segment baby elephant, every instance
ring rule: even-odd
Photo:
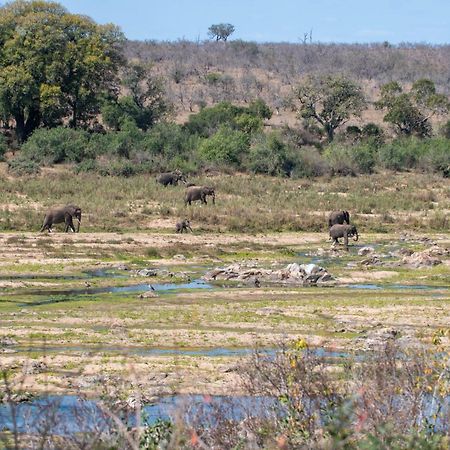
[[[183,219],[185,220],[176,223],[176,233],[183,233],[183,231],[186,231],[186,233],[189,229],[191,232],[193,231],[190,225],[190,221],[187,219]]]
[[[45,216],[43,225],[40,230],[42,233],[46,228],[50,234],[53,224],[61,223],[65,222],[65,232],[68,232],[69,228],[74,232],[79,232],[81,221],[81,209],[77,206],[71,204],[63,207],[57,208],[52,208],[48,210]],[[74,217],[78,222],[76,231],[73,222]]]
[[[355,225],[341,224],[334,224],[329,230],[329,234],[333,241],[333,245],[339,244],[338,239],[344,237],[344,242],[345,248],[348,249],[348,237],[354,237],[354,241],[358,241],[358,233],[357,229]]]

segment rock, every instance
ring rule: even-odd
[[[413,268],[430,267],[441,264],[442,260],[435,256],[429,255],[426,250],[422,252],[416,252],[409,256],[403,258],[400,264]]]
[[[363,248],[359,249],[358,254],[359,256],[363,256],[374,253],[374,248],[369,246],[365,246],[367,247],[361,247]]]
[[[126,265],[122,263],[120,263],[118,264],[112,265],[111,268],[113,269],[127,271],[129,270],[129,267]]]
[[[329,273],[323,268],[314,264],[306,264],[300,265],[297,263],[292,263],[281,269],[265,269],[254,267],[250,267],[239,264],[233,264],[224,268],[216,268],[206,273],[203,278],[208,281],[215,280],[230,280],[243,281],[247,283],[251,283],[257,286],[262,282],[287,283],[310,285],[315,285],[320,279],[322,283],[334,280]]]
[[[360,265],[371,266],[375,265],[380,266],[378,265],[383,265],[383,263],[378,255],[373,255],[369,257],[361,261],[360,260]]]
[[[8,397],[7,395],[4,396],[3,401],[5,403],[18,403],[29,402],[34,399],[34,395],[29,392],[25,391],[26,392],[12,394]]]
[[[148,268],[149,269],[141,269],[136,272],[138,276],[147,277],[152,277],[157,276],[158,273],[156,269],[152,269]]]
[[[41,361],[33,361],[29,364],[27,364],[23,366],[22,371],[23,373],[28,375],[33,374],[38,374],[46,371],[48,367],[47,367],[46,363],[45,363]]]
[[[173,256],[173,259],[178,260],[185,261],[187,259],[186,256],[185,256],[181,254],[177,254]]]
[[[0,346],[9,346],[15,345],[19,344],[12,338],[8,336],[3,336],[5,337],[0,338]]]
[[[151,298],[156,298],[160,296],[155,291],[151,290],[149,291],[147,291],[138,295],[138,298],[142,299]]]

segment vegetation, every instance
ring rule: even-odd
[[[0,62],[0,116],[7,120],[14,119],[19,142],[25,141],[35,129],[42,125],[50,127],[61,124],[66,118],[72,127],[83,125],[99,111],[99,97],[106,92],[113,92],[117,85],[117,70],[122,59],[120,49],[123,37],[116,27],[111,25],[100,26],[84,16],[69,14],[60,4],[37,1],[26,2],[16,1],[0,7]]]
[[[221,23],[219,24],[215,24],[210,26],[208,30],[208,36],[212,39],[216,40],[217,41],[222,41],[226,42],[229,36],[235,31],[235,27],[231,24],[227,23]]]

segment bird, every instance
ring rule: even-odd
[[[87,281],[84,282],[84,283],[87,288],[90,288],[91,287],[91,283],[90,283]]]
[[[255,287],[259,288],[261,285],[261,284],[258,278],[255,278],[255,279],[254,283]]]
[[[155,288],[150,284],[147,286],[151,289],[149,290],[155,291]]]

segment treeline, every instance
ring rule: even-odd
[[[10,171],[18,174],[38,172],[41,166],[68,162],[74,163],[76,171],[93,171],[103,175],[123,175],[179,169],[190,174],[204,170],[243,171],[279,176],[310,177],[327,174],[354,175],[384,168],[399,170],[417,169],[438,172],[448,177],[450,170],[450,122],[445,123],[450,106],[441,78],[435,76],[448,68],[448,47],[340,46],[269,44],[260,45],[238,41],[209,43],[129,43],[114,25],[99,26],[88,18],[71,14],[56,3],[15,1],[0,8],[0,115],[3,133],[0,138],[0,158],[9,148],[21,150],[9,162]],[[406,85],[394,80],[384,83],[375,102],[370,100],[360,80],[376,76],[387,81],[385,69],[369,72],[378,64],[392,62],[394,68],[406,56],[424,57],[413,73],[404,65],[400,81],[413,81]],[[282,108],[296,113],[299,125],[267,129],[268,120]],[[379,124],[349,125],[369,108],[375,108],[384,116],[385,127]],[[192,113],[182,124],[176,122],[179,105],[174,104],[172,84],[177,86],[178,98]],[[367,55],[365,75],[358,74],[351,61],[362,61],[363,53]],[[241,68],[239,95],[235,78],[228,72]],[[343,62],[323,65],[340,54],[345,56]],[[282,84],[290,86],[288,93],[281,94]],[[252,69],[260,70],[258,77],[252,78]],[[260,69],[268,69],[263,83]],[[436,128],[435,117],[445,125]],[[314,76],[305,76],[308,70],[316,72]],[[414,79],[415,75],[431,77]]]
[[[167,122],[158,123],[145,132],[129,120],[120,130],[98,133],[61,127],[50,129],[43,128],[36,130],[23,146],[20,154],[9,162],[10,170],[18,174],[38,173],[40,166],[66,162],[73,163],[76,171],[90,171],[105,175],[131,176],[140,173],[154,173],[177,169],[187,173],[196,173],[213,169],[224,172],[245,171],[276,176],[301,177],[313,177],[325,175],[354,175],[371,173],[378,169],[388,169],[397,171],[414,169],[441,173],[445,177],[450,176],[450,139],[443,136],[430,138],[404,137],[386,141],[381,129],[376,124],[368,124],[361,129],[354,126],[349,127],[332,142],[324,145],[310,143],[312,136],[303,130],[296,130],[288,127],[275,131],[265,132],[263,128],[264,118],[271,112],[263,102],[257,100],[248,107],[238,107],[228,103],[221,103],[191,116],[187,123],[183,125]]]

